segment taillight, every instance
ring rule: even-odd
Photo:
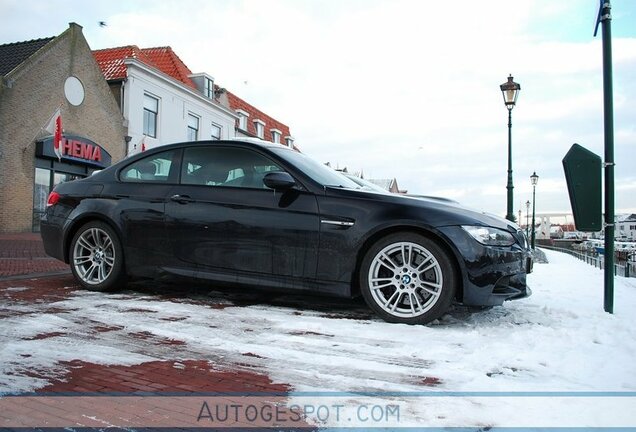
[[[57,204],[60,198],[60,194],[54,191],[53,191],[49,194],[47,202],[47,207],[53,206],[53,205]]]

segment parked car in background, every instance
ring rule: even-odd
[[[563,239],[564,237],[564,232],[561,226],[557,225],[554,225],[550,227],[550,238],[553,239]]]
[[[164,275],[195,277],[220,284],[313,292],[339,296],[363,296],[370,308],[386,321],[413,324],[430,322],[445,313],[454,300],[469,305],[490,306],[529,295],[525,277],[533,265],[524,233],[513,223],[441,201],[410,198],[398,195],[370,192],[330,168],[302,154],[277,144],[238,141],[180,142],[139,153],[85,179],[60,184],[51,192],[40,229],[47,254],[69,263],[74,276],[87,289],[103,291],[121,288],[129,277],[155,278]]]
[[[563,237],[561,238],[568,240],[582,240],[582,233],[581,233],[577,231],[566,231],[564,232],[563,233]]]

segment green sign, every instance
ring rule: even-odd
[[[602,184],[602,161],[600,157],[578,144],[574,144],[562,160],[576,228],[581,231],[595,232],[602,230],[602,196],[601,192]]]

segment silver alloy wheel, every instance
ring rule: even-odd
[[[368,284],[373,299],[385,312],[396,317],[409,318],[418,317],[430,310],[438,301],[442,292],[443,282],[443,274],[440,264],[430,251],[417,243],[409,242],[397,242],[388,245],[376,254],[371,263],[368,274]]]
[[[99,228],[90,228],[85,231],[78,237],[73,250],[73,265],[79,278],[84,282],[91,285],[95,285],[103,283],[111,274],[116,259],[115,252],[115,248],[112,240],[107,232]]]

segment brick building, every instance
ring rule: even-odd
[[[56,37],[0,45],[0,203],[0,232],[24,232],[39,229],[40,216],[46,205],[47,195],[55,184],[85,176],[123,158],[125,149],[123,117],[82,33],[82,27],[72,22],[66,31]],[[53,138],[44,129],[59,106],[61,115],[63,131],[60,160],[53,152]]]

